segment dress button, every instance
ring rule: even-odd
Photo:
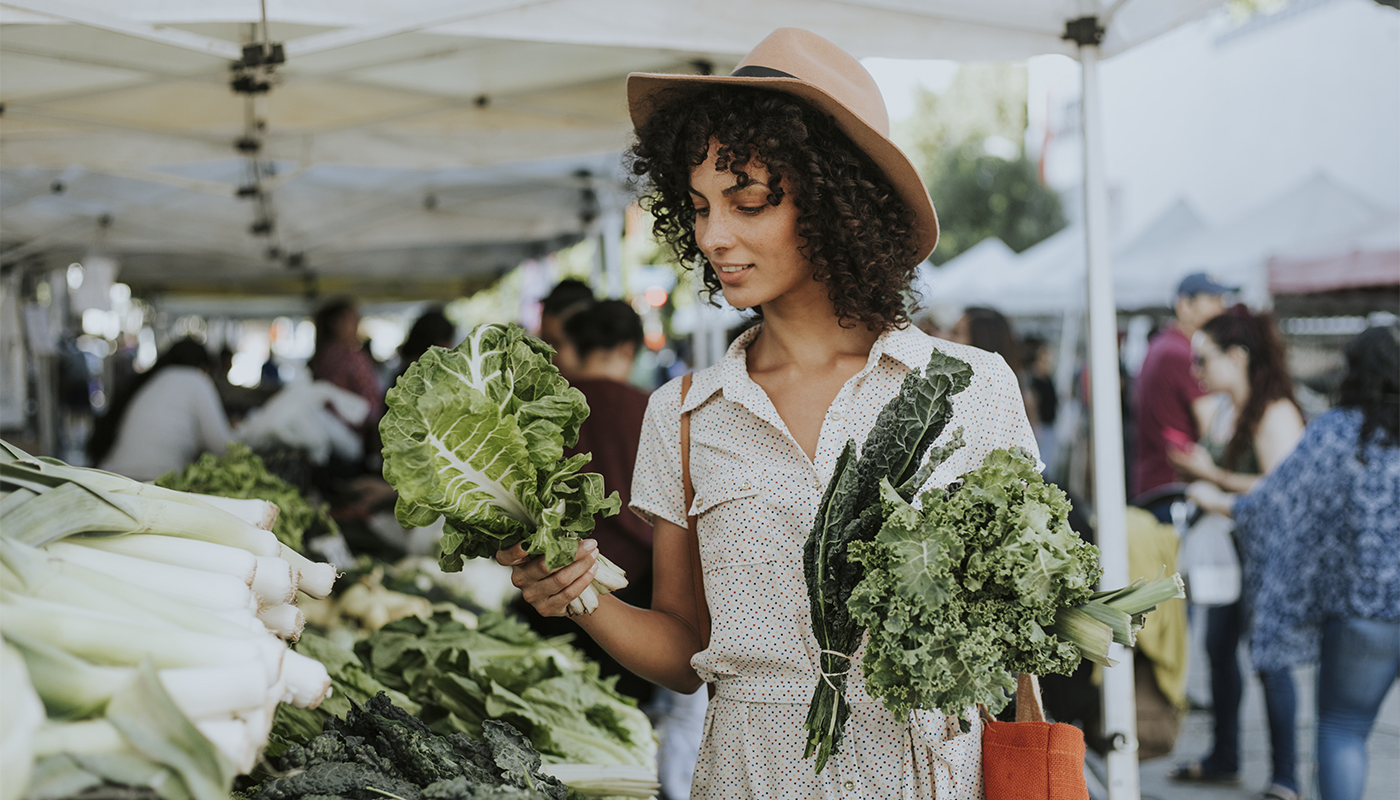
[[[843,787],[847,790],[855,790],[855,782],[851,780],[848,780],[843,783]]]

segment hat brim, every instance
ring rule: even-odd
[[[783,92],[799,98],[832,117],[837,126],[854,144],[874,161],[901,199],[915,214],[913,236],[918,254],[915,264],[926,260],[936,247],[939,229],[936,212],[923,180],[912,163],[898,146],[825,91],[798,78],[781,77],[711,76],[634,73],[628,76],[627,89],[630,115],[635,128],[640,130],[656,111],[662,94],[671,90],[697,89],[718,85],[740,85]]]

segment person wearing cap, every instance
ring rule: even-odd
[[[1181,445],[1198,441],[1215,411],[1215,406],[1193,373],[1191,337],[1208,321],[1225,311],[1224,295],[1238,291],[1238,287],[1226,286],[1201,271],[1186,276],[1179,284],[1174,304],[1175,319],[1152,339],[1133,389],[1132,404],[1136,428],[1131,495],[1163,522],[1170,522],[1170,505],[1176,494],[1167,495],[1156,503],[1150,500],[1154,491],[1180,482],[1182,477],[1170,459],[1168,449],[1173,438]]]
[[[851,660],[847,696],[853,707],[841,747],[819,775],[804,754],[808,705],[821,676],[803,567],[803,551],[822,495],[847,440],[865,441],[881,408],[896,395],[903,378],[940,351],[971,365],[971,385],[952,399],[953,414],[940,443],[962,430],[966,444],[932,474],[929,485],[946,485],[1000,447],[1037,448],[1015,376],[997,354],[932,338],[910,324],[905,299],[915,272],[938,240],[937,215],[915,167],[890,139],[887,112],[875,82],[855,58],[813,33],[785,27],[768,36],[728,76],[631,75],[627,91],[637,138],[629,153],[629,168],[642,182],[655,233],[687,267],[699,269],[708,290],[762,320],[735,340],[718,364],[654,391],[644,418],[630,507],[653,526],[653,604],[647,611],[606,596],[592,615],[574,619],[628,669],[674,691],[713,690],[690,798],[981,798],[981,722],[973,708],[963,712],[971,732],[960,735],[958,720],[923,711],[898,720],[863,690],[860,655]],[[498,554],[526,598],[540,613],[558,617],[591,580],[594,550],[584,542],[574,563],[554,573],[516,547]],[[703,593],[698,599],[692,576],[690,516],[696,524]],[[681,463],[681,415],[688,414],[688,464]],[[695,492],[687,504],[685,472]]]

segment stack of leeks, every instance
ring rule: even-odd
[[[3,728],[0,732],[0,798],[65,796],[103,782],[149,787],[166,799],[224,800],[236,775],[251,770],[261,755],[279,702],[312,709],[330,693],[330,678],[324,665],[286,647],[299,636],[305,618],[293,603],[298,591],[323,599],[337,577],[332,565],[313,562],[280,544],[270,530],[277,508],[263,501],[223,499],[168,490],[107,473],[32,457],[0,440],[0,633],[3,637]]]

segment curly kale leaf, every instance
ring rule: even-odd
[[[851,594],[849,613],[870,632],[864,664],[866,688],[899,717],[914,708],[936,709],[959,717],[968,706],[982,702],[995,712],[1009,703],[1017,672],[1069,674],[1080,663],[1079,649],[1046,632],[1059,610],[1086,602],[1099,575],[1096,549],[1080,540],[1068,527],[1069,502],[1058,488],[1043,482],[1029,453],[1015,449],[995,451],[950,489],[926,492],[916,509],[888,483],[881,487],[885,522],[872,542],[851,544],[850,558],[862,566],[865,577]]]

